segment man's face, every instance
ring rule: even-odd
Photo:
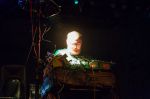
[[[79,55],[81,51],[82,43],[82,39],[81,38],[77,38],[75,39],[67,40],[67,48],[71,54],[72,55]]]

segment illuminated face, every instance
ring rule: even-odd
[[[66,39],[67,44],[67,48],[71,55],[79,55],[81,51],[82,43],[81,34],[77,33],[79,32],[74,31],[72,32],[70,32],[67,36],[67,41]]]

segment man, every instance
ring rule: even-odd
[[[67,36],[66,42],[67,46],[67,49],[59,50],[54,54],[56,55],[60,55],[58,54],[63,55],[65,54],[70,55],[79,55],[81,51],[82,43],[82,36],[79,32],[75,31],[71,31],[73,32],[69,32]]]
[[[69,32],[67,35],[66,44],[67,44],[67,48],[58,50],[54,53],[54,56],[60,55],[64,56],[62,55],[66,55],[66,58],[69,63],[73,65],[78,64],[80,64],[80,61],[74,56],[78,56],[81,52],[82,44],[82,34],[80,34],[80,33],[76,31],[71,31],[73,32]]]
[[[82,34],[76,31],[72,31],[68,33],[67,36],[66,42],[67,46],[67,48],[58,50],[54,53],[54,56],[62,55],[60,56],[66,55],[66,58],[69,63],[74,66],[77,65],[83,66],[83,68],[89,68],[87,69],[91,68],[95,68],[98,64],[97,61],[91,59],[85,58],[82,56],[80,56],[81,51],[82,47]],[[108,66],[106,66],[105,69],[110,69],[110,67]]]
[[[69,72],[69,75],[67,77],[63,76],[64,74],[65,76],[65,72],[63,71],[56,72],[56,74],[58,73],[60,79],[65,81],[69,81],[65,83],[78,85],[83,84],[83,86],[86,82],[87,78],[85,72],[81,71],[83,70],[90,69],[95,69],[93,68],[98,67],[98,62],[94,60],[88,59],[80,56],[82,45],[82,34],[76,31],[72,31],[67,34],[66,43],[67,47],[66,48],[57,50],[52,56],[52,59],[50,56],[50,65],[47,65],[45,69],[44,70],[44,77],[48,76],[50,79],[52,76],[50,74],[51,70],[58,67],[67,67],[71,68],[64,71]],[[54,85],[49,85],[49,87],[49,89],[44,89],[44,88],[48,88],[48,87],[44,86],[43,87],[43,93],[45,96],[46,91],[49,91],[50,89],[50,88]],[[46,84],[45,85],[48,83],[50,83],[52,84],[52,82],[51,80],[47,78],[48,79],[45,79]],[[67,80],[61,79],[65,77]],[[77,70],[78,71],[73,71],[73,70]]]
[[[66,41],[67,47],[63,49],[59,49],[56,51],[54,53],[50,58],[48,58],[49,63],[51,63],[50,65],[48,64],[43,71],[44,77],[45,78],[41,88],[41,94],[42,96],[46,95],[46,94],[51,88],[53,86],[51,82],[52,82],[47,76],[51,77],[50,76],[50,73],[52,68],[50,67],[52,67],[51,64],[52,64],[54,68],[59,67],[61,67],[63,62],[66,60],[68,62],[69,62],[70,65],[79,65],[82,63],[74,56],[78,56],[80,54],[82,46],[82,36],[79,32],[75,31],[71,31],[73,32],[69,32],[67,35]],[[65,57],[65,58],[63,61],[62,58],[64,55]],[[49,84],[47,83],[51,83],[51,85]]]

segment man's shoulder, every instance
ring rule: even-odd
[[[54,52],[54,56],[61,55],[65,55],[67,51],[67,49],[63,48],[65,49],[59,49]]]

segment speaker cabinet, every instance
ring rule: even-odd
[[[1,82],[2,80],[1,84],[2,88],[1,86],[1,96],[6,97],[13,97],[21,99],[25,99],[26,87],[26,70],[24,65],[5,65],[1,67]]]

